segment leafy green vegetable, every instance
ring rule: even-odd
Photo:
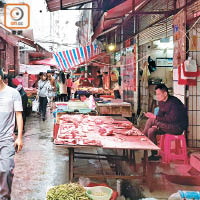
[[[90,200],[90,198],[86,195],[86,191],[85,190],[81,185],[74,183],[69,183],[71,184],[67,184],[56,186],[50,189],[47,193],[47,200]]]

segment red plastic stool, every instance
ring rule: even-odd
[[[180,135],[176,135],[166,134],[165,135],[161,135],[160,142],[160,151],[159,153],[162,157],[162,162],[169,163],[170,161],[179,160],[183,160],[186,165],[188,162],[187,149],[185,136],[184,134]],[[174,146],[173,144],[174,141]],[[172,148],[173,147],[175,148]]]

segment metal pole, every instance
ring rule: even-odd
[[[60,0],[60,10],[64,9],[63,8],[63,4],[62,0]]]
[[[132,0],[132,14],[134,14],[135,10],[135,0]]]

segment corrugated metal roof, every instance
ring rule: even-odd
[[[88,3],[92,1],[90,0],[46,0],[47,6],[49,11],[51,12],[61,10],[61,9],[66,9],[72,7],[77,6],[84,3]],[[62,8],[61,7],[62,4]]]

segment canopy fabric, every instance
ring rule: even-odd
[[[93,41],[105,30],[106,30],[116,23],[122,22],[122,17],[131,12],[132,10],[132,0],[126,0],[126,1],[111,9],[104,13],[104,14],[101,18],[97,27],[92,38],[92,42]],[[135,10],[136,10],[147,0],[135,0]]]
[[[49,70],[51,70],[50,66],[44,65],[30,65],[20,64],[19,69],[19,73],[22,74],[26,73],[27,72],[29,74],[34,74],[36,75],[40,73],[40,72],[44,72],[45,73]]]
[[[32,61],[28,64],[33,65],[46,65],[53,66],[59,68],[59,66],[55,59],[56,58],[46,58],[48,59],[38,60]]]
[[[60,70],[64,71],[73,69],[78,66],[87,62],[91,59],[98,55],[100,53],[100,49],[97,44],[93,45],[94,44],[82,47],[80,47],[75,49],[58,52],[54,53],[55,60],[56,60],[59,66]]]

